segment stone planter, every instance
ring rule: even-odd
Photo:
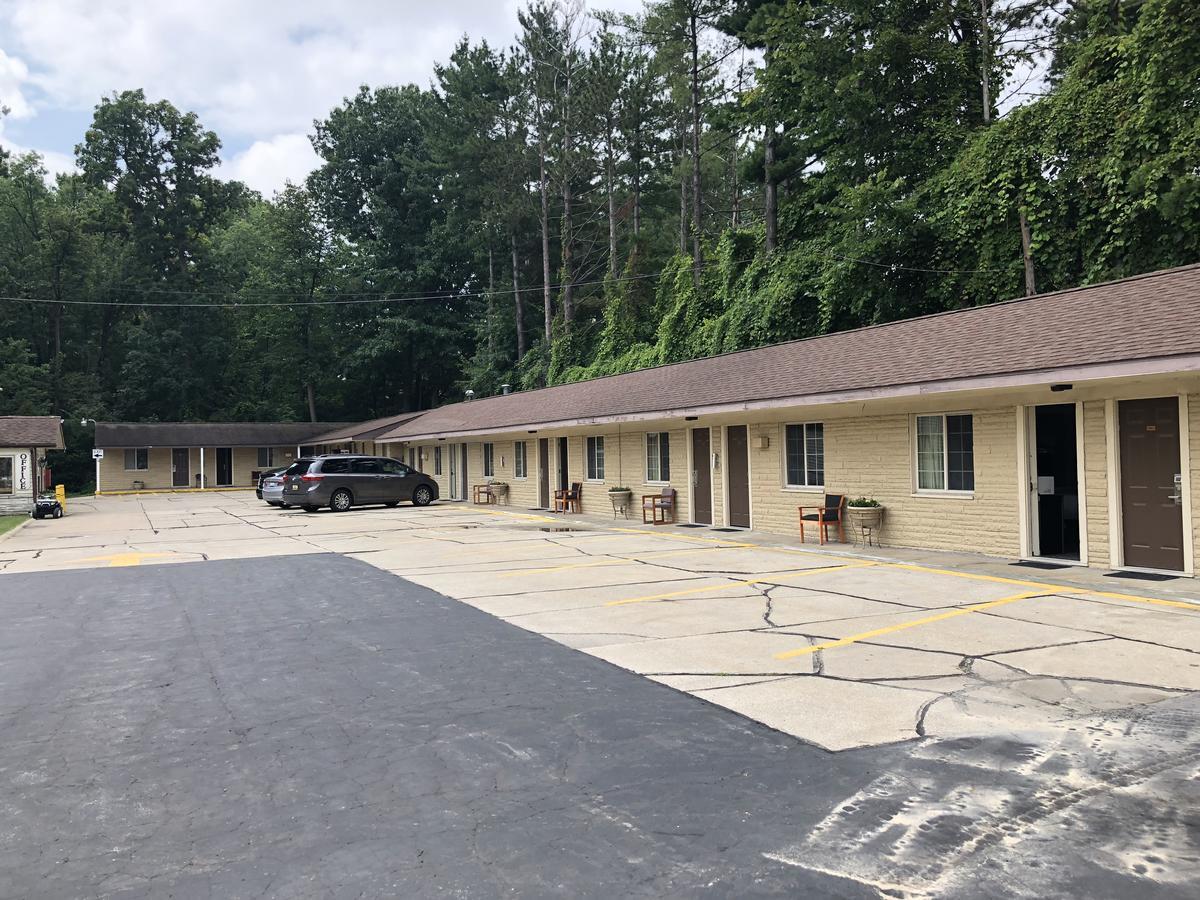
[[[613,508],[614,518],[619,511],[628,519],[630,509],[632,505],[633,493],[631,489],[626,491],[609,491],[608,494]]]
[[[876,544],[878,533],[882,527],[884,515],[884,507],[880,506],[870,507],[863,507],[847,506],[846,511],[847,527],[851,543]]]
[[[880,506],[874,507],[863,507],[847,506],[847,522],[853,529],[860,529],[864,527],[877,529],[882,526],[884,507]]]
[[[502,482],[494,482],[489,485],[489,490],[493,497],[496,503],[503,503],[507,506],[507,499],[509,491],[509,484]]]

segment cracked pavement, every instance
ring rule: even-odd
[[[1193,896],[1200,883],[1200,610],[1188,580],[1150,587],[1080,570],[1045,574],[965,555],[804,547],[775,538],[456,505],[311,515],[270,509],[243,492],[75,500],[67,519],[29,523],[0,543],[0,596],[10,627],[0,670],[0,722],[24,735],[0,755],[0,805],[8,822],[27,823],[48,790],[56,801],[104,788],[47,831],[0,830],[0,854],[24,873],[35,835],[40,859],[58,843],[84,842],[88,850],[38,872],[53,884],[56,871],[96,873],[99,859],[126,846],[105,831],[116,808],[138,867],[108,859],[114,875],[80,894],[159,896],[159,877],[227,896],[337,894],[329,877],[257,832],[264,809],[309,804],[322,779],[266,757],[239,771],[246,741],[279,731],[291,751],[312,743],[314,765],[326,773],[328,748],[341,747],[335,768],[360,764],[374,772],[353,810],[407,805],[388,773],[438,790],[416,795],[418,833],[458,834],[460,824],[513,823],[508,807],[481,820],[480,793],[445,793],[447,778],[478,782],[480,759],[428,746],[486,698],[504,697],[477,739],[514,766],[555,756],[535,790],[557,792],[578,760],[619,733],[627,765],[642,767],[664,740],[709,744],[696,725],[741,735],[702,765],[735,778],[739,759],[779,745],[803,764],[764,795],[728,797],[723,821],[680,832],[704,796],[662,797],[684,844],[728,831],[739,809],[773,810],[785,823],[723,845],[714,857],[629,862],[635,851],[604,845],[647,880],[621,881],[609,895],[689,893],[713,873],[718,895],[773,894],[806,886],[823,896],[952,896],[969,886],[976,896]],[[489,897],[511,889],[472,868],[484,859],[476,842],[460,850],[478,881],[458,883],[444,871],[450,859],[423,845],[415,863],[390,853],[391,832],[377,843],[354,837],[353,865],[412,884]],[[226,803],[183,774],[190,750],[161,763],[161,753],[182,747],[214,752],[211,784],[241,776],[243,793],[270,785],[224,833],[198,801]],[[157,851],[164,870],[146,875],[143,850],[174,829],[209,835],[218,846],[184,879],[177,849]],[[642,835],[636,818],[574,795],[539,812],[570,834],[578,817]],[[503,713],[530,728],[595,715],[594,725],[526,758],[528,738],[495,731]],[[509,625],[560,643],[545,684],[533,685],[520,662],[551,647]],[[562,883],[515,881],[517,893],[552,895],[588,876],[569,852]],[[654,706],[638,751],[619,698],[627,693]],[[143,788],[134,758],[113,760],[125,739],[146,742],[140,758],[166,767]],[[441,660],[419,637],[462,618],[452,654]],[[83,733],[97,744],[81,757],[48,749]],[[453,825],[427,819],[433,796],[456,806]],[[405,762],[414,752],[454,771],[409,773]],[[350,725],[339,710],[345,692],[371,713]],[[598,684],[613,692],[611,716],[592,709]],[[181,802],[194,805],[185,821],[170,815],[172,784]],[[363,890],[349,862],[331,870]],[[167,650],[181,672],[157,670]],[[276,873],[263,885],[250,875],[255,867]],[[385,881],[370,881],[366,893],[389,893]],[[236,870],[254,890],[222,878]],[[415,720],[422,738],[399,739]],[[508,836],[507,854],[530,853]],[[465,694],[451,686],[455,677],[472,681]]]

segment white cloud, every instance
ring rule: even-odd
[[[34,111],[25,96],[26,85],[29,75],[27,65],[20,59],[9,55],[0,47],[0,108],[8,108],[8,114],[15,118],[27,118]]]
[[[302,134],[282,134],[267,140],[256,141],[246,150],[236,155],[221,165],[218,173],[223,177],[241,181],[268,197],[284,188],[286,183],[300,184],[310,172],[320,164],[320,157],[314,152],[307,136]]]
[[[226,170],[243,172],[250,185],[267,193],[311,163],[311,154],[296,140],[362,84],[430,83],[435,62],[445,60],[464,33],[503,48],[513,43],[518,25],[516,12],[524,0],[369,0],[262,2],[207,0],[203,3],[141,0],[0,0],[0,99],[25,117],[21,131],[24,143],[52,145],[63,152],[71,146],[63,135],[39,139],[39,111],[86,115],[104,94],[141,87],[151,99],[166,98],[180,108],[197,111],[204,125],[216,131],[226,145]],[[594,8],[641,9],[642,0],[592,0]]]

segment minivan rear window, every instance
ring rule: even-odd
[[[280,475],[284,477],[301,475],[306,473],[314,460],[302,458],[297,460],[283,471]]]

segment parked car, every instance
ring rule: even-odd
[[[285,485],[283,475],[284,469],[277,474],[265,476],[260,480],[260,486],[258,491],[259,497],[269,505],[284,508],[290,508],[291,504],[284,501]]]
[[[256,495],[258,499],[265,499],[263,496],[263,486],[266,479],[280,475],[286,471],[289,467],[286,466],[269,469],[261,472],[256,487]]]
[[[283,502],[299,506],[309,513],[326,505],[336,512],[346,511],[352,507],[379,503],[392,508],[403,501],[410,501],[417,506],[425,506],[438,498],[438,484],[428,476],[399,461],[390,458],[347,454],[335,454],[298,459],[283,475],[284,483]]]

